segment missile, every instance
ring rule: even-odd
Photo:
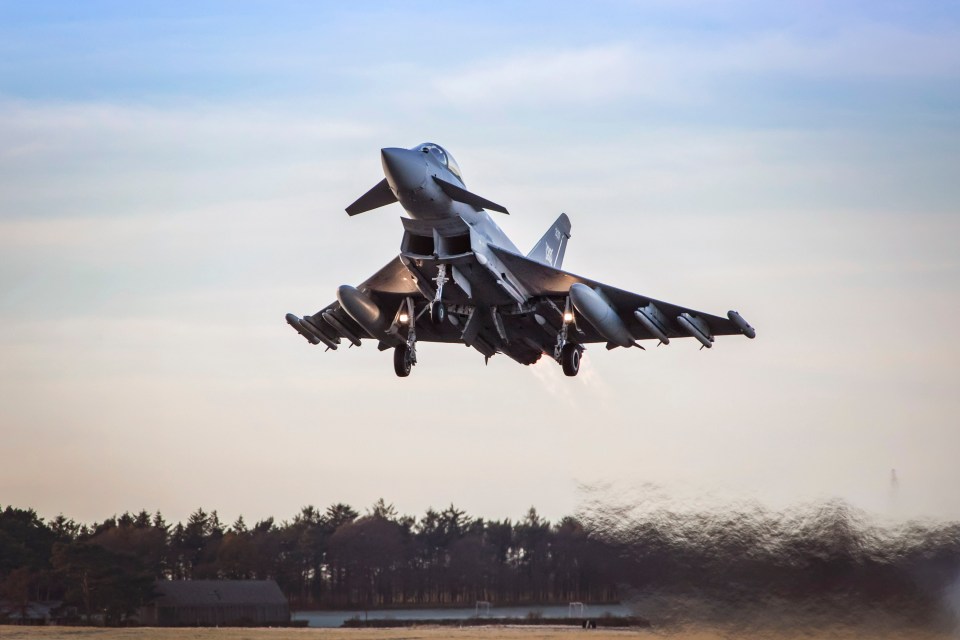
[[[382,340],[390,341],[387,331],[391,323],[381,312],[376,303],[365,293],[349,285],[341,285],[337,291],[337,298],[344,311],[365,331],[372,337]]]
[[[340,341],[339,336],[331,331],[329,327],[322,322],[317,322],[310,316],[305,316],[300,319],[300,324],[313,333],[324,342],[329,341],[339,345]]]
[[[651,303],[646,307],[641,307],[634,311],[634,315],[641,324],[656,338],[664,345],[669,345],[669,339],[655,318],[659,319],[661,314],[657,308]]]
[[[309,331],[321,342],[326,345],[329,349],[336,350],[340,341],[339,336],[330,337],[329,331],[325,330],[311,319],[310,317],[306,317],[300,318],[300,325],[305,329]]]
[[[746,322],[738,312],[730,309],[727,314],[728,318],[736,325],[745,336],[751,339],[756,338],[756,333],[754,328]]]
[[[351,342],[355,346],[361,346],[360,338],[351,331],[331,312],[327,311],[322,314],[322,319],[342,336]]]
[[[712,348],[712,339],[709,333],[709,328],[704,321],[685,312],[676,317],[678,322],[688,333],[692,337],[698,340],[705,348]]]
[[[616,312],[600,293],[581,283],[575,283],[570,288],[569,293],[571,302],[578,313],[583,317],[608,341],[622,347],[632,347],[635,341]]]
[[[309,342],[314,345],[319,344],[320,340],[311,332],[303,327],[300,323],[299,318],[292,313],[288,313],[285,317],[287,323]]]

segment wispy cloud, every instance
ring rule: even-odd
[[[803,78],[820,82],[857,79],[877,81],[954,79],[960,77],[960,30],[921,31],[882,25],[870,26],[859,25],[815,36],[783,30],[712,34],[696,39],[688,37],[675,41],[643,34],[617,42],[565,48],[533,48],[464,65],[441,76],[434,83],[437,95],[454,106],[482,111],[492,111],[520,107],[610,107],[639,100],[660,104],[715,102],[718,88],[729,80],[757,82],[756,91],[772,79]]]
[[[0,138],[5,142],[0,151],[0,163],[21,166],[33,157],[46,162],[71,151],[74,147],[95,142],[102,154],[151,143],[163,149],[211,155],[254,150],[269,144],[272,148],[309,147],[372,137],[376,129],[367,121],[338,119],[293,109],[285,105],[183,104],[164,107],[146,104],[127,104],[104,102],[57,102],[0,101]]]
[[[960,48],[956,44],[960,35],[960,30],[920,31],[882,25],[861,25],[818,36],[803,35],[787,31],[762,32],[744,40],[733,39],[718,46],[698,50],[687,47],[676,57],[685,66],[721,72],[797,74],[822,80],[831,78],[894,79],[912,78],[919,79],[954,78],[960,76]]]
[[[0,217],[128,214],[184,208],[245,198],[275,198],[298,190],[338,184],[365,160],[376,170],[376,158],[367,159],[362,151],[376,150],[377,124],[273,104],[180,104],[169,106],[105,103],[50,103],[0,101],[0,203]]]
[[[434,85],[439,96],[458,106],[480,106],[489,109],[556,104],[571,104],[586,105],[617,98],[631,92],[631,81],[635,75],[636,59],[631,48],[625,45],[608,45],[581,49],[534,51],[488,61],[463,68],[438,79]]]

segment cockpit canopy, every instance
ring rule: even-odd
[[[462,181],[462,175],[459,166],[455,160],[448,152],[438,145],[430,142],[425,142],[415,148],[422,152],[430,154],[439,160],[441,164],[447,168]]]

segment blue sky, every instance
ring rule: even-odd
[[[533,503],[554,519],[577,508],[579,483],[655,484],[677,498],[755,499],[779,505],[839,495],[880,515],[960,517],[957,418],[960,351],[949,332],[960,306],[960,23],[957,3],[577,2],[573,3],[190,3],[0,3],[0,418],[10,461],[0,469],[0,500],[90,520],[145,506],[180,518],[200,504],[233,517],[289,516],[303,505],[348,501],[362,508],[382,496],[410,514],[454,502],[481,516],[517,516]],[[500,224],[523,249],[563,210],[574,220],[566,267],[612,284],[717,314],[736,307],[759,329],[757,341],[725,340],[708,353],[684,343],[642,353],[589,351],[582,377],[566,381],[551,361],[527,369],[498,356],[486,367],[474,351],[427,345],[411,379],[395,380],[388,356],[368,347],[325,354],[309,348],[281,320],[285,312],[311,313],[333,299],[338,284],[359,282],[396,254],[401,233],[396,206],[349,220],[342,208],[380,179],[379,147],[415,145],[425,139],[442,143],[456,156],[472,189],[512,210]],[[889,495],[889,469],[898,468],[900,496]],[[258,478],[238,488],[237,472]]]

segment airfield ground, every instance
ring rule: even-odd
[[[586,640],[642,640],[664,638],[671,640],[727,640],[734,638],[749,640],[853,640],[867,637],[877,640],[937,640],[957,637],[951,634],[937,634],[920,632],[916,630],[878,633],[872,628],[867,636],[857,629],[807,629],[790,632],[772,633],[768,630],[750,633],[697,629],[606,629],[588,630],[566,627],[476,627],[465,628],[437,627],[382,629],[333,629],[317,628],[295,629],[205,628],[142,628],[110,629],[75,627],[28,627],[0,626],[0,637],[4,640],[443,640],[572,640],[579,638]]]

